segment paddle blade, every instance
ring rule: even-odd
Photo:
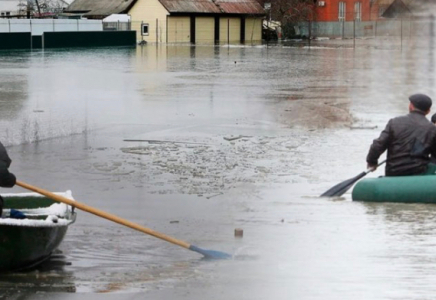
[[[363,172],[358,175],[352,178],[342,182],[334,186],[322,194],[320,197],[338,197],[342,195],[356,182],[367,174],[367,172]]]
[[[193,245],[190,245],[189,250],[191,250],[199,253],[203,255],[205,258],[210,259],[228,259],[232,258],[232,255],[229,254],[224,252],[212,250],[208,250],[197,247]]]

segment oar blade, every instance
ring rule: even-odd
[[[320,197],[337,197],[341,196],[356,182],[367,174],[367,172],[363,172],[358,175],[357,176],[342,182],[334,186],[322,194]]]
[[[232,257],[233,256],[229,254],[224,252],[213,250],[209,250],[203,249],[193,245],[190,245],[189,250],[191,250],[199,253],[203,255],[205,258],[210,259],[231,259]]]

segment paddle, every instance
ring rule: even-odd
[[[344,194],[352,185],[372,171],[374,171],[374,169],[367,169],[369,170],[363,172],[356,176],[352,178],[342,182],[334,186],[322,194],[320,197],[338,197]],[[385,160],[384,160],[377,165],[377,167],[385,163],[387,161]]]
[[[87,212],[139,231],[166,241],[193,251],[197,252],[210,259],[228,259],[232,257],[231,255],[223,252],[211,250],[206,250],[166,235],[127,220],[121,218],[112,214],[103,211],[84,204],[61,196],[40,188],[32,186],[20,181],[16,181],[16,185],[43,195],[55,201],[67,204]]]

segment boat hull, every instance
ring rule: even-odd
[[[46,260],[61,243],[67,231],[69,225],[75,221],[76,215],[71,207],[63,204],[57,204],[55,211],[49,209],[56,203],[51,200],[44,197],[27,193],[24,197],[17,194],[4,195],[5,209],[6,213],[11,208],[17,209],[25,213],[28,218],[21,220],[11,219],[7,217],[0,219],[0,271],[8,271],[19,270],[33,267]]]
[[[417,203],[436,203],[436,175],[420,175],[418,176],[400,176],[390,177],[370,178],[364,179],[358,182],[353,189],[352,194],[353,201],[384,202]]]
[[[8,226],[0,226],[0,270],[15,270],[29,268],[38,264],[49,258],[52,253],[59,245],[63,239],[67,231],[67,226],[48,228]]]

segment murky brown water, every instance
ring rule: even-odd
[[[205,261],[196,253],[81,212],[55,257],[35,271],[0,275],[0,294],[6,299],[220,299],[423,299],[434,295],[435,237],[435,207],[430,205],[376,204],[353,203],[347,193],[343,199],[329,200],[316,197],[333,185],[364,171],[366,150],[389,118],[407,111],[407,95],[417,92],[434,93],[434,58],[427,41],[409,41],[409,47],[374,47],[374,40],[355,49],[264,47],[139,47],[135,49],[89,50],[3,53],[0,57],[0,113],[1,139],[7,145],[13,161],[11,169],[22,181],[54,191],[72,190],[75,199],[198,246],[230,253],[235,257],[227,261]],[[234,238],[235,227],[244,229],[243,239]],[[129,142],[124,139],[149,140]]]

